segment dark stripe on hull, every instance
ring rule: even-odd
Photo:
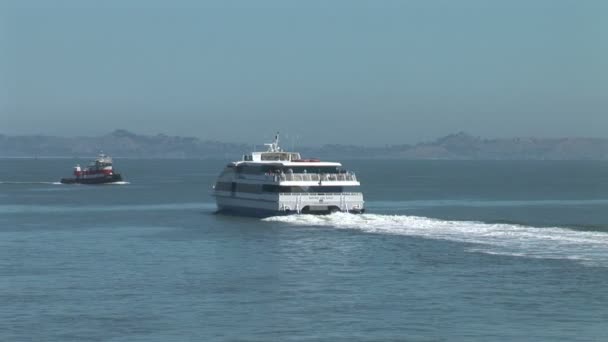
[[[223,206],[219,206],[217,213],[221,214],[241,216],[246,216],[263,218],[267,217],[288,215],[297,213],[294,211],[288,211],[290,212],[282,211],[265,209],[253,208],[241,207]]]
[[[224,206],[219,206],[217,212],[219,214],[233,215],[240,216],[246,216],[263,218],[267,217],[293,215],[297,214],[296,210],[287,211],[283,211],[264,209],[242,207]],[[312,211],[308,211],[302,212],[302,214],[325,215],[330,214],[337,211]],[[354,210],[349,213],[358,214],[363,214],[365,210],[360,210],[354,211]]]
[[[97,184],[101,184],[117,182],[122,181],[122,176],[119,174],[114,174],[110,176],[91,178],[62,178],[60,182],[63,184],[91,184],[89,185]]]
[[[250,201],[263,202],[278,203],[279,199],[277,198],[273,199],[269,199],[253,198],[241,197],[236,194],[234,195],[236,196],[226,195],[222,195],[217,193],[213,193],[212,195],[218,197],[229,199],[248,200]]]

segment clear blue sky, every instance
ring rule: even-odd
[[[252,143],[264,142],[277,130],[310,142],[385,144],[416,142],[459,131],[490,137],[533,136],[585,136],[608,137],[608,1],[578,0],[441,1],[267,0],[248,1],[60,0],[0,0],[0,134],[98,135],[120,127],[140,133],[161,133]]]

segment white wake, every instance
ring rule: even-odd
[[[414,216],[366,214],[359,215],[340,213],[325,216],[305,215],[281,216],[266,218],[265,221],[280,222],[293,225],[329,227],[339,229],[353,229],[371,233],[403,235],[432,239],[438,239],[472,244],[467,250],[471,252],[554,259],[565,259],[578,260],[588,265],[608,266],[608,233],[604,232],[582,231],[572,229],[555,227],[545,228],[525,226],[510,224],[494,224],[472,221],[453,221]]]

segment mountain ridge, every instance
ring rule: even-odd
[[[339,159],[376,158],[391,159],[437,159],[460,160],[608,160],[608,139],[598,138],[539,138],[529,137],[507,138],[483,138],[463,132],[459,132],[441,137],[434,140],[415,144],[401,144],[378,147],[338,144],[326,144],[318,147],[306,146],[299,148],[304,156]],[[171,136],[163,134],[151,135],[143,135],[122,129],[118,129],[105,135],[89,137],[64,137],[41,135],[32,135],[12,136],[0,134],[0,157],[72,157],[95,156],[101,149],[116,157],[159,158],[219,158],[234,159],[251,150],[251,145],[247,144],[204,140],[194,137]]]

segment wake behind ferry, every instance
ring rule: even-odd
[[[114,172],[112,158],[102,153],[100,153],[95,161],[91,162],[88,167],[83,168],[79,165],[75,165],[73,172],[74,178],[63,178],[59,181],[64,184],[99,184],[119,182],[123,180],[121,174]]]
[[[265,145],[269,148],[263,152],[253,152],[243,156],[242,160],[229,163],[219,176],[213,190],[219,212],[249,215],[262,217],[286,214],[306,213],[311,214],[324,214],[338,212],[364,213],[364,202],[362,193],[354,191],[360,184],[353,172],[343,170],[339,162],[326,162],[315,159],[302,159],[299,153],[283,151],[279,146],[279,137],[278,132],[273,142]]]

